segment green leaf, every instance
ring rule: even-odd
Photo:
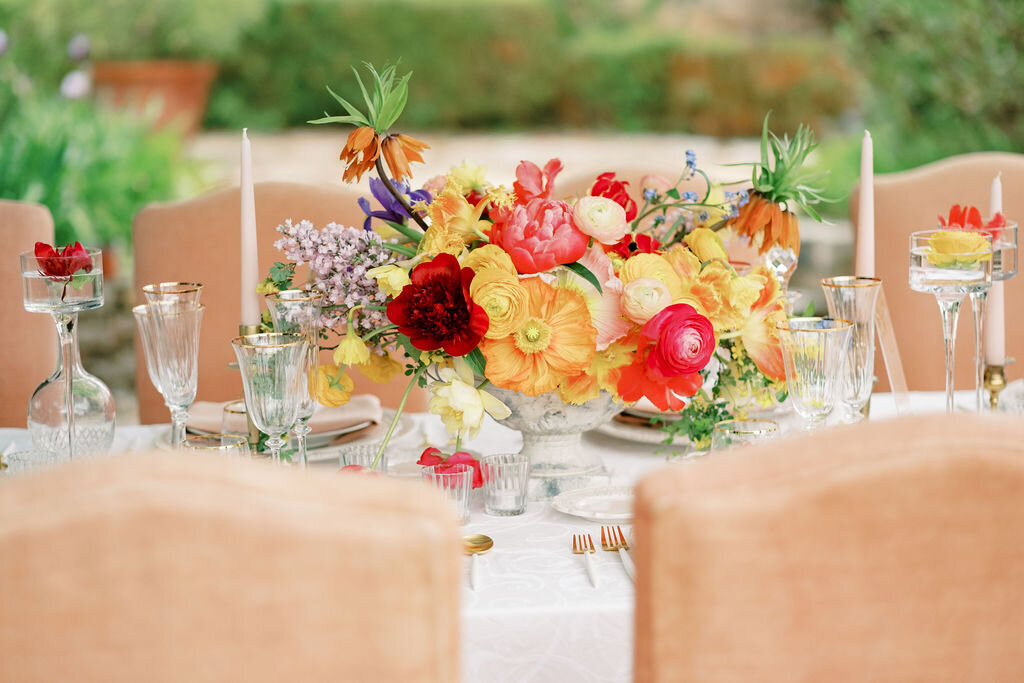
[[[367,117],[358,109],[349,103],[343,98],[337,94],[328,86],[327,89],[334,99],[340,103],[350,116],[357,117],[368,123]]]
[[[361,126],[368,125],[364,118],[348,116],[327,116],[322,118],[313,120],[308,120],[307,123],[312,124],[341,123]]]
[[[485,373],[486,365],[486,360],[479,348],[477,347],[464,356],[465,359],[475,374],[480,377],[486,377]]]
[[[411,257],[416,255],[417,249],[409,245],[405,245],[385,242],[381,246],[397,254]]]
[[[412,74],[412,71],[404,76],[389,94],[381,110],[378,122],[382,130],[389,129],[398,119],[406,106],[408,95],[408,82]]]
[[[815,314],[815,304],[812,299],[807,305],[802,313],[802,317],[813,317]]]
[[[597,289],[599,293],[602,293],[602,288],[597,278],[590,270],[580,263],[576,262],[575,263],[565,264],[567,268],[587,281]]]
[[[391,221],[384,221],[387,225],[407,238],[412,242],[418,244],[423,236],[424,233],[417,227],[403,224]]]
[[[356,78],[356,79],[369,110],[369,119],[372,121],[376,120],[377,116],[377,110],[372,99],[370,97],[355,66],[351,66]]]
[[[672,188],[665,193],[669,197],[676,200],[680,199],[680,194],[677,188]]]
[[[90,280],[90,275],[81,275],[75,274],[69,283],[72,289],[78,291],[82,289]]]

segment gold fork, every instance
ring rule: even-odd
[[[586,570],[591,583],[593,587],[597,588],[597,580],[590,554],[597,553],[590,534],[581,534],[577,535],[573,534],[573,552],[576,554],[583,554],[584,556]]]
[[[635,568],[631,558],[627,552],[629,547],[620,527],[602,526],[601,531],[601,546],[606,551],[618,551],[623,564],[624,569],[631,580],[635,580]]]

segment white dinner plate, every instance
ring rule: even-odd
[[[563,493],[551,500],[552,507],[561,512],[595,522],[626,522],[633,518],[633,488],[625,486],[612,486],[584,489]]]

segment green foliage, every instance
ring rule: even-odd
[[[101,111],[89,101],[67,101],[56,96],[34,96],[6,102],[7,113],[0,122],[0,198],[38,202],[47,206],[54,216],[57,244],[78,240],[89,245],[127,244],[130,240],[132,219],[145,203],[175,197],[176,184],[186,168],[180,157],[181,139],[171,132],[151,133],[145,122],[132,115]]]

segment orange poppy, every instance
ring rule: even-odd
[[[797,216],[790,211],[782,209],[779,203],[768,199],[756,191],[751,191],[749,202],[740,208],[737,216],[729,220],[728,225],[733,227],[738,234],[747,236],[754,243],[756,235],[761,235],[759,253],[764,254],[773,246],[777,245],[786,248],[790,248],[798,257],[800,249],[799,229]]]
[[[415,162],[423,163],[422,151],[429,148],[427,144],[411,136],[403,134],[391,134],[384,139],[382,149],[385,160],[394,178],[401,180],[413,177],[408,163]]]

